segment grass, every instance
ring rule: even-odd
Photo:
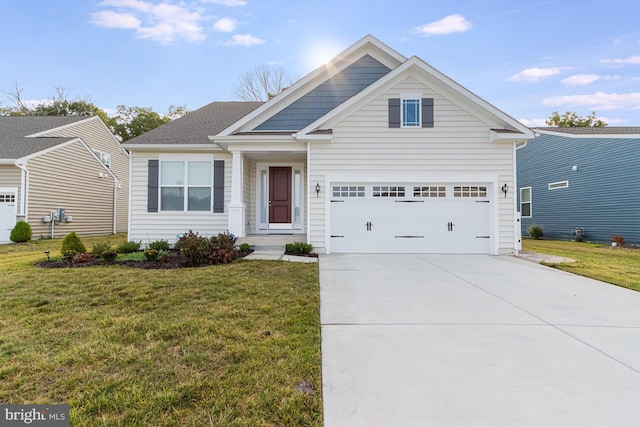
[[[61,240],[44,240],[24,244],[0,246],[0,263],[3,267],[0,296],[0,404],[69,403],[71,408],[71,425],[259,426],[321,426],[322,416],[318,272],[316,264],[240,260],[228,265],[172,270],[146,270],[115,266],[88,267],[71,269],[39,269],[31,264],[46,258],[44,250],[59,255]],[[109,239],[113,246],[126,239],[124,235],[82,239],[88,248],[102,239]],[[316,389],[311,392],[298,391],[296,385],[302,381],[310,382]]]
[[[640,250],[621,247],[613,247],[609,245],[570,241],[539,240],[523,239],[523,250],[567,257],[575,259],[575,263],[552,264],[554,268],[592,278],[637,291],[640,291]]]

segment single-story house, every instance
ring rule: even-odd
[[[636,189],[640,178],[640,127],[608,127],[540,128],[535,129],[536,137],[517,149],[517,174],[519,211],[522,217],[522,234],[526,236],[528,227],[534,223],[542,226],[546,237],[557,239],[573,239],[580,237],[587,241],[602,242],[611,242],[612,235],[621,235],[629,243],[640,244],[640,192]]]
[[[519,230],[516,226],[515,147],[535,136],[531,130],[415,56],[407,58],[368,34],[326,64],[317,68],[266,103],[214,102],[124,144],[131,154],[131,194],[129,238],[147,243],[157,239],[174,240],[190,228],[205,236],[228,230],[238,236],[289,234],[313,245],[319,253],[359,252],[511,254],[517,251]]]
[[[62,237],[73,230],[82,235],[99,235],[128,230],[129,155],[99,117],[57,116],[9,116],[0,118],[0,242],[9,242],[10,232],[17,221],[26,221],[31,225],[34,238]]]

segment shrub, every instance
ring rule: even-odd
[[[18,221],[13,228],[10,234],[10,241],[17,243],[22,243],[31,240],[32,236],[32,228],[27,222],[23,221]]]
[[[70,250],[66,250],[62,252],[63,259],[67,261],[73,261],[78,253],[76,251]]]
[[[616,242],[616,246],[623,246],[625,240],[623,236],[619,235],[612,235],[611,239],[615,244]]]
[[[251,251],[251,246],[247,243],[242,243],[239,248],[241,252],[245,253]]]
[[[544,234],[544,232],[543,227],[537,224],[532,224],[528,227],[527,231],[528,233],[533,239],[538,240],[542,238]]]
[[[91,261],[95,258],[95,254],[85,253],[78,253],[73,258],[72,262],[75,263],[86,263]]]
[[[105,261],[109,262],[113,262],[117,258],[118,254],[115,250],[111,249],[106,249],[108,250],[103,251],[100,256]]]
[[[183,264],[187,266],[197,266],[201,265],[207,261],[209,257],[211,248],[211,243],[208,238],[199,236],[197,232],[190,231],[185,234],[177,241],[176,246],[183,260]]]
[[[230,263],[235,260],[238,256],[238,252],[232,249],[214,249],[209,256],[209,262],[212,264],[225,264]]]
[[[129,241],[125,242],[123,242],[118,245],[116,249],[116,252],[120,253],[125,254],[136,252],[140,250],[141,242]]]
[[[314,247],[310,244],[302,242],[295,242],[293,243],[286,244],[285,248],[285,252],[288,254],[299,255],[303,255],[310,254]]]
[[[237,239],[233,234],[227,232],[223,233],[219,233],[217,236],[211,237],[211,249],[213,250],[220,249],[233,250]]]
[[[94,244],[92,248],[91,253],[95,254],[100,255],[105,251],[111,249],[111,246],[109,242],[101,242]]]
[[[152,242],[148,244],[148,249],[159,251],[169,251],[170,247],[170,246],[167,240],[157,240]]]
[[[145,258],[150,261],[155,261],[157,260],[159,255],[159,251],[155,249],[146,249],[144,252]]]
[[[85,246],[79,237],[75,232],[70,232],[63,240],[62,245],[62,249],[61,251],[63,255],[68,251],[71,251],[77,253],[86,253],[87,251]]]

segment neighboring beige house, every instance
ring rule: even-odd
[[[9,242],[10,231],[18,220],[26,221],[32,226],[34,238],[50,238],[63,236],[72,231],[82,235],[102,235],[128,230],[128,193],[129,183],[128,154],[104,124],[99,117],[51,116],[12,116],[0,118],[0,242]],[[52,224],[50,220],[52,211],[58,213],[60,208],[64,209],[65,218]]]
[[[368,35],[266,103],[214,102],[124,144],[131,153],[131,195],[129,239],[147,242],[162,238],[174,242],[179,234],[191,229],[207,236],[228,230],[238,236],[288,234],[312,244],[317,252],[460,253],[512,254],[518,250],[515,197],[515,146],[534,137],[531,130],[416,57],[407,58]]]

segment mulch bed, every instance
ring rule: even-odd
[[[170,256],[164,257],[155,261],[137,261],[133,260],[125,261],[116,261],[108,262],[97,257],[85,262],[75,262],[66,260],[46,261],[41,261],[34,264],[36,267],[45,268],[75,268],[95,266],[108,266],[119,265],[133,268],[150,269],[171,269],[186,268],[181,257],[177,252]],[[239,252],[238,259],[247,256],[251,252]],[[212,264],[204,264],[200,266],[207,266]]]

